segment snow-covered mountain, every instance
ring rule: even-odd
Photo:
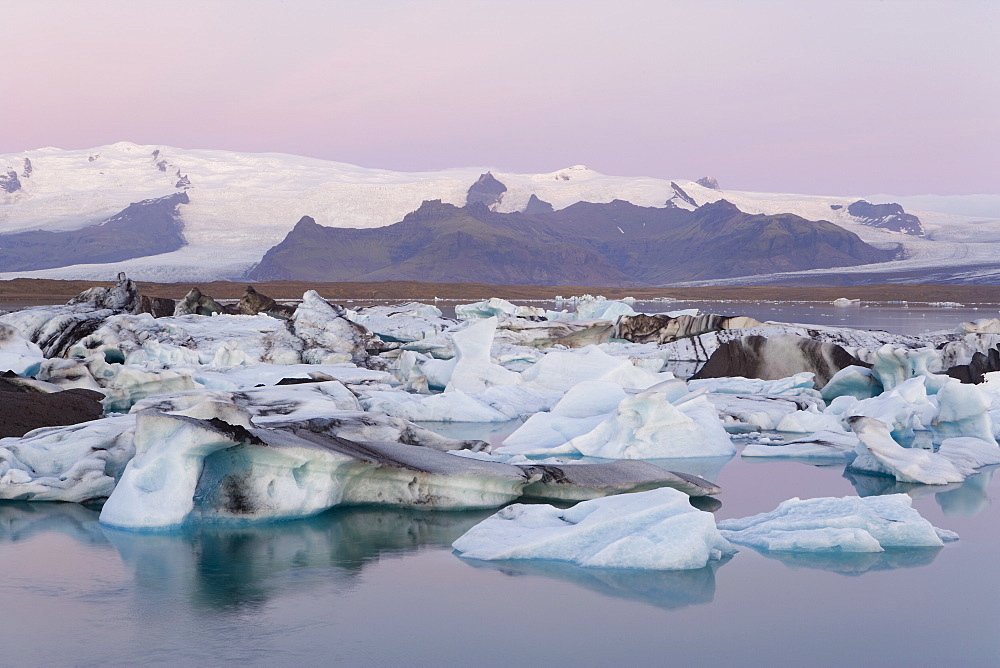
[[[138,280],[195,281],[238,278],[284,238],[302,216],[309,215],[321,226],[370,228],[394,224],[429,199],[464,206],[469,189],[489,168],[479,167],[415,173],[396,172],[281,154],[252,154],[119,143],[87,150],[40,149],[0,156],[0,235],[39,230],[58,232],[81,229],[108,221],[136,202],[161,198],[184,191],[189,201],[175,207],[185,242],[178,250],[106,264],[78,264],[39,270],[0,273],[0,279],[22,276],[105,280],[122,269]],[[492,170],[492,176],[506,187],[493,207],[498,212],[523,211],[533,195],[558,210],[580,201],[600,203],[621,199],[643,206],[692,208],[725,198],[747,213],[792,213],[811,220],[827,220],[855,232],[865,241],[881,247],[904,244],[906,260],[851,268],[850,272],[906,272],[938,267],[991,265],[1000,257],[1000,220],[924,211],[906,211],[918,217],[924,237],[878,227],[879,219],[850,214],[851,205],[864,198],[752,193],[716,189],[712,181],[606,176],[579,165],[547,174],[516,174]],[[867,198],[877,204],[887,200]]]

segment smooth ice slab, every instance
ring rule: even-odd
[[[722,535],[731,542],[769,551],[812,552],[878,552],[894,548],[939,547],[947,540],[958,539],[954,533],[936,529],[912,507],[912,499],[906,493],[885,496],[800,499],[793,498],[783,502],[773,511],[745,518],[724,520],[717,525]]]
[[[505,508],[477,525],[453,543],[453,548],[464,558],[487,560],[546,560],[570,562],[580,566],[603,568],[673,570],[698,569],[735,552],[731,545],[718,533],[713,516],[690,505],[687,495],[673,489],[660,489],[582,502],[565,510],[546,505],[515,505]]]

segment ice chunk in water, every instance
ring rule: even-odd
[[[800,499],[794,498],[783,502],[773,511],[745,518],[724,520],[718,526],[723,536],[734,543],[770,551],[815,552],[878,552],[893,548],[940,547],[944,540],[956,540],[958,535],[935,528],[912,507],[912,500],[906,493],[885,496]]]
[[[585,567],[606,568],[673,570],[699,569],[736,551],[719,533],[712,514],[691,507],[686,495],[673,489],[660,489],[582,502],[565,510],[546,505],[515,505],[507,507],[475,526],[452,544],[462,557],[484,560],[549,560],[570,562]]]

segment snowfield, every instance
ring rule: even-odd
[[[0,235],[31,230],[67,231],[100,223],[134,202],[168,195],[185,187],[191,202],[179,208],[187,245],[174,252],[111,264],[89,264],[18,273],[21,277],[106,280],[122,270],[139,281],[203,281],[238,278],[284,237],[304,214],[323,226],[369,228],[396,223],[426,200],[436,199],[462,206],[470,186],[489,168],[475,167],[411,173],[396,172],[283,154],[250,154],[212,150],[193,150],[120,142],[83,151],[45,148],[0,156],[0,174],[16,173],[21,187],[13,192],[0,191]],[[847,206],[863,197],[834,197],[713,190],[683,178],[674,181],[697,206],[724,198],[748,213],[793,213],[811,220],[828,220],[851,230],[870,243],[886,247],[905,245],[906,261],[850,268],[851,272],[908,270],[935,267],[975,266],[991,262],[1000,248],[1000,217],[974,217],[915,210],[928,235],[923,239],[864,226],[846,212]],[[621,199],[643,206],[664,206],[668,199],[685,209],[694,207],[676,194],[669,180],[644,177],[607,176],[579,165],[545,174],[514,174],[492,169],[494,176],[508,188],[496,208],[502,213],[523,210],[532,194],[560,209],[580,201],[605,202]],[[991,196],[972,196],[976,211],[995,210]],[[953,198],[941,202],[951,212],[958,206]],[[0,279],[14,278],[11,272],[0,274]],[[925,198],[917,201],[934,203],[940,200]]]

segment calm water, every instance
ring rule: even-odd
[[[1000,510],[1000,476],[988,470],[960,486],[909,488],[918,510],[936,526],[957,531],[962,539],[939,550],[900,551],[835,559],[773,559],[746,548],[725,564],[695,572],[655,573],[589,570],[551,564],[472,564],[452,555],[449,543],[489,513],[429,513],[368,509],[335,510],[314,519],[255,527],[204,528],[176,534],[146,535],[111,530],[97,525],[97,511],[70,504],[0,503],[0,596],[6,613],[0,628],[3,665],[127,663],[317,665],[606,665],[610,664],[810,666],[959,664],[987,666],[999,664]],[[671,462],[671,467],[715,478],[723,488],[719,519],[768,511],[786,498],[898,492],[883,478],[846,479],[839,467],[817,467],[795,462],[749,463],[737,458]]]

